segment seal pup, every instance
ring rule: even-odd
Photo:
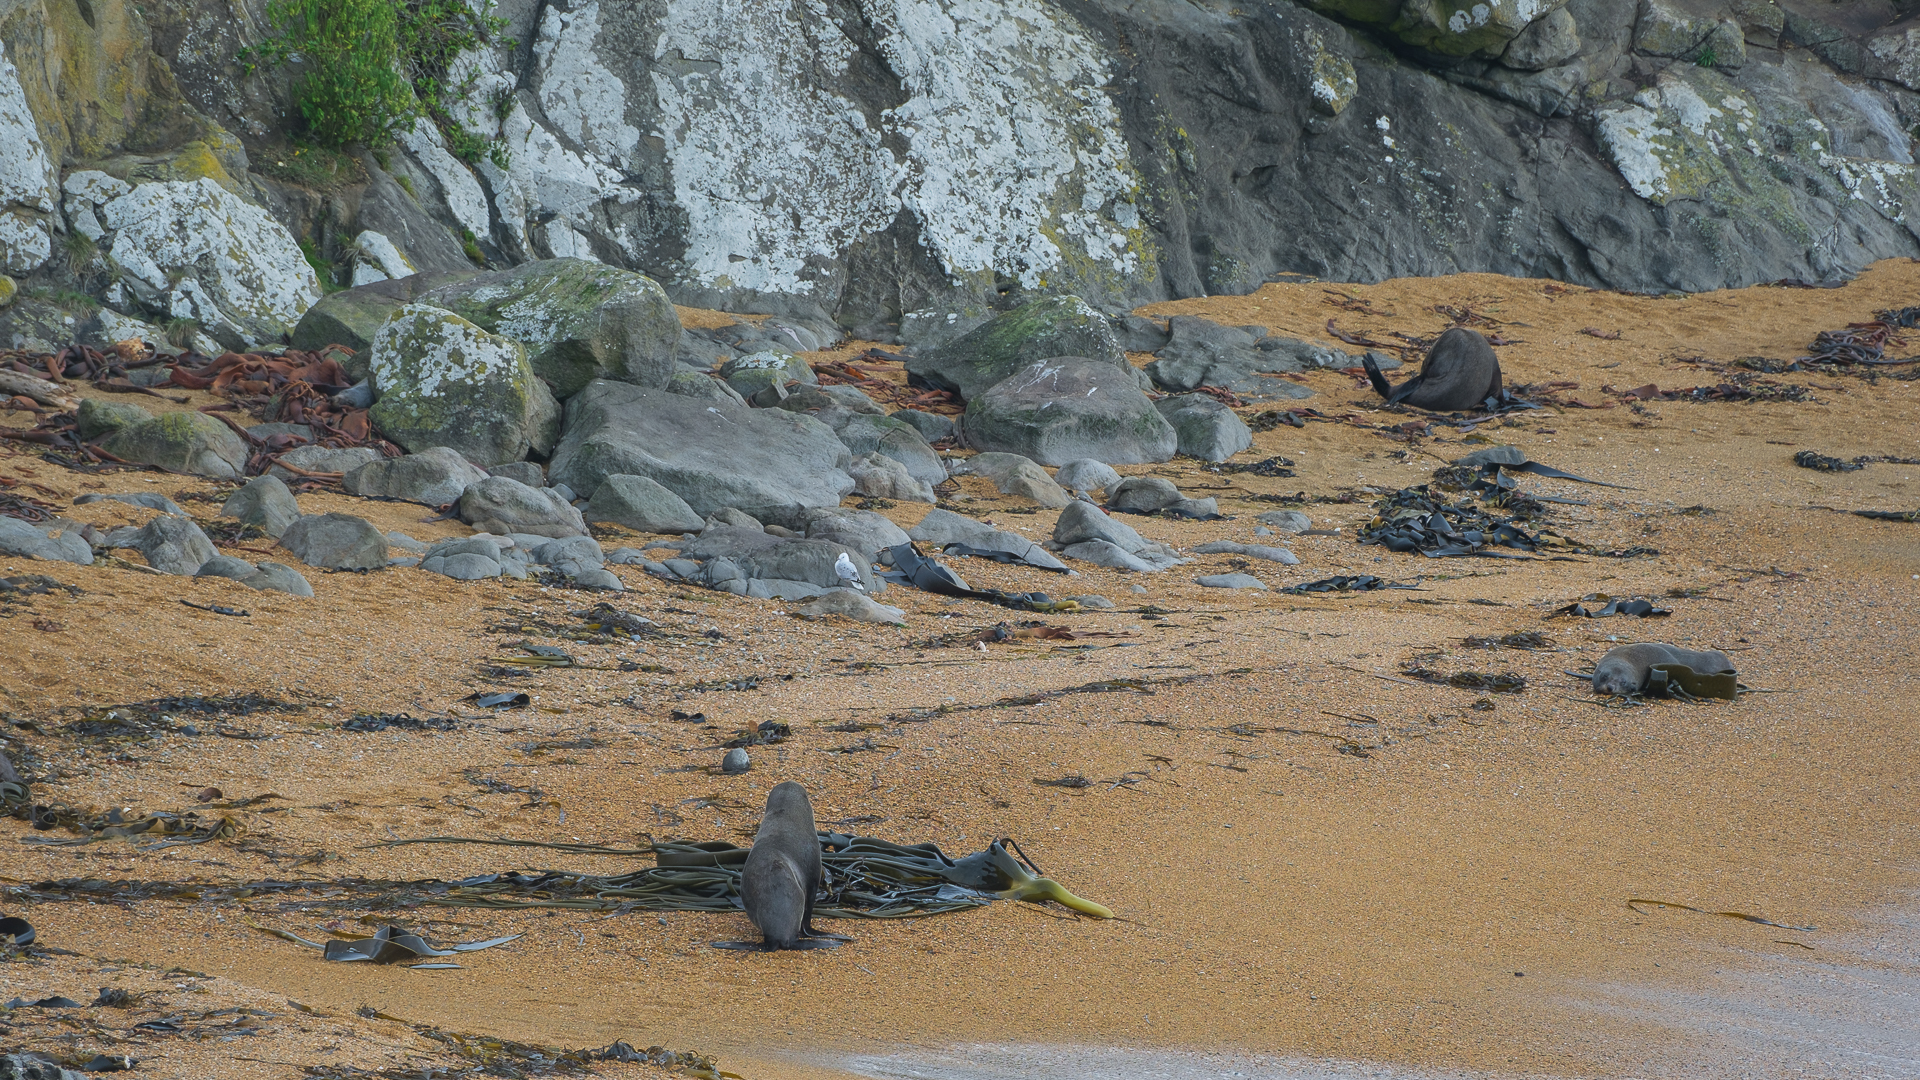
[[[1390,403],[1402,403],[1419,408],[1439,412],[1464,411],[1480,407],[1487,399],[1501,394],[1502,381],[1499,363],[1487,338],[1474,330],[1457,327],[1444,332],[1429,350],[1419,374],[1396,387],[1390,385],[1370,355],[1363,355],[1362,361],[1374,390]]]
[[[815,890],[824,883],[824,872],[814,815],[807,792],[800,784],[789,781],[775,785],[769,793],[765,814],[742,870],[740,890],[747,915],[765,939],[760,949],[771,950],[830,948],[852,939],[818,932],[811,924]],[[716,943],[734,949],[748,943]]]
[[[1613,648],[1596,665],[1592,678],[1593,690],[1598,694],[1628,696],[1640,693],[1646,688],[1654,667],[1660,665],[1684,665],[1698,674],[1732,673],[1737,669],[1725,652],[1687,650],[1660,643],[1637,643]]]

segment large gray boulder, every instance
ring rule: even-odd
[[[475,276],[479,271],[470,269],[419,273],[409,277],[380,281],[332,293],[308,309],[293,332],[291,343],[293,348],[316,351],[336,343],[354,351],[341,362],[346,373],[355,380],[365,379],[369,373],[369,348],[380,327],[398,310],[434,289]]]
[[[854,456],[878,454],[899,462],[913,479],[925,485],[939,484],[947,478],[947,470],[942,460],[916,428],[891,416],[866,413],[845,415],[844,422],[833,426],[840,440]]]
[[[379,398],[370,411],[371,420],[391,439],[413,453],[436,446],[454,449],[469,459],[490,465],[523,459],[530,449],[546,454],[557,439],[560,411],[552,393],[533,371],[520,342],[488,332],[458,315],[418,302],[399,309],[378,331],[371,347],[371,377]]]
[[[845,586],[835,569],[842,553],[859,569],[861,586],[870,591],[874,584],[867,556],[839,543],[821,539],[780,538],[759,530],[720,525],[703,532],[684,549],[683,556],[709,564],[722,560],[738,570],[738,577],[724,580],[738,580],[743,594],[746,582],[755,579],[801,582],[823,589]],[[720,579],[711,582],[719,587]]]
[[[651,387],[664,386],[677,369],[675,358],[683,328],[662,287],[646,276],[591,260],[556,257],[470,278],[423,295],[422,301],[452,311],[485,330],[523,343],[533,371],[561,398],[570,397],[596,378],[623,381]]]
[[[1168,397],[1155,402],[1155,407],[1169,422],[1176,432],[1178,453],[1203,460],[1221,462],[1252,446],[1251,431],[1234,411],[1216,398],[1202,394],[1187,394]]]
[[[1256,401],[1306,398],[1314,391],[1277,375],[1350,365],[1358,361],[1341,351],[1285,337],[1269,336],[1263,326],[1231,327],[1193,316],[1175,316],[1168,320],[1172,339],[1155,353],[1157,358],[1144,369],[1159,387],[1181,394],[1205,385],[1224,388],[1239,396]]]
[[[499,535],[519,533],[554,538],[585,535],[588,531],[582,514],[551,488],[534,488],[505,477],[488,477],[470,486],[458,501],[459,516],[479,531]]]
[[[106,546],[110,548],[130,548],[140,551],[151,567],[169,574],[192,576],[203,564],[216,555],[216,550],[202,529],[190,518],[162,515],[137,528],[129,526],[113,530],[107,537]]]
[[[1053,535],[1054,543],[1065,555],[1107,567],[1142,572],[1161,571],[1184,562],[1171,547],[1159,542],[1147,540],[1125,523],[1106,514],[1092,504],[1075,500],[1057,519]]]
[[[381,458],[345,474],[342,479],[342,487],[348,494],[402,499],[436,507],[452,504],[470,486],[489,475],[475,466],[457,451],[448,447],[430,447],[422,451],[397,458]]]
[[[224,478],[243,476],[249,453],[248,444],[219,419],[200,412],[172,412],[118,430],[99,443],[104,450],[124,460],[158,466],[175,471]]]
[[[1053,476],[1055,483],[1064,489],[1088,492],[1106,489],[1122,481],[1120,474],[1104,463],[1091,459],[1080,459],[1061,466]]]
[[[881,552],[910,541],[907,533],[892,521],[876,512],[836,506],[813,508],[802,511],[802,520],[797,523],[806,538],[826,541],[842,545],[854,552],[857,560],[861,555],[871,559]]]
[[[258,476],[230,495],[223,506],[222,516],[235,518],[245,524],[256,525],[270,536],[278,537],[302,515],[296,499],[283,480],[273,476]]]
[[[279,538],[279,543],[304,564],[330,569],[369,569],[387,566],[387,540],[374,525],[361,517],[338,513],[304,516],[291,524]]]
[[[606,477],[585,508],[584,515],[588,521],[607,522],[646,532],[677,534],[701,529],[704,521],[681,498],[649,477],[628,475],[612,475]]]
[[[69,562],[81,565],[91,565],[94,559],[91,545],[81,536],[83,525],[62,519],[37,524],[29,523],[12,517],[0,516],[0,555],[20,556],[44,560]]]
[[[1021,454],[1044,465],[1059,466],[1083,457],[1114,464],[1132,464],[1167,461],[1177,449],[1177,434],[1138,387],[1132,368],[1095,359],[1067,356],[1032,363],[969,402],[963,423],[964,439],[977,449]]]
[[[330,447],[305,444],[279,454],[268,470],[268,475],[288,479],[311,473],[335,473],[343,475],[382,457],[379,451],[369,447]]]
[[[968,402],[1036,361],[1065,356],[1089,358],[1131,370],[1106,317],[1078,297],[1068,295],[1035,300],[1003,314],[944,345],[912,355],[906,363],[909,374],[933,386],[952,389]]]
[[[153,419],[153,414],[133,403],[112,401],[95,398],[83,399],[77,412],[77,430],[82,439],[95,440],[118,431]]]
[[[647,476],[682,498],[695,513],[705,516],[728,506],[759,516],[762,510],[795,506],[834,506],[854,487],[845,470],[852,456],[830,428],[809,417],[775,409],[755,409],[703,400],[625,383],[597,381],[568,401],[565,434],[554,453],[548,471],[552,479],[591,497],[610,474]]]

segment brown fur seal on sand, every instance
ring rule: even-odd
[[[1374,389],[1389,403],[1402,403],[1419,408],[1441,412],[1464,411],[1480,408],[1487,398],[1498,396],[1502,389],[1501,371],[1490,342],[1476,331],[1457,327],[1443,333],[1428,352],[1420,373],[1397,387],[1391,387],[1371,356],[1363,356],[1362,361]]]
[[[1684,665],[1697,674],[1731,673],[1737,669],[1725,652],[1687,650],[1660,643],[1637,643],[1613,648],[1596,665],[1592,678],[1593,690],[1598,694],[1627,696],[1639,693],[1647,687],[1653,668],[1658,665]]]
[[[811,924],[815,892],[824,882],[824,873],[814,815],[807,792],[800,784],[789,781],[774,786],[769,794],[763,820],[742,869],[740,890],[747,915],[766,940],[759,948],[770,950],[830,948],[850,939],[817,931]],[[728,947],[738,947],[745,943],[716,943]]]

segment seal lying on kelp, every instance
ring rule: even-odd
[[[747,915],[764,937],[764,950],[831,948],[851,939],[817,932],[811,923],[815,893],[825,879],[814,815],[807,792],[800,784],[790,781],[777,784],[769,793],[765,814],[742,870],[740,892]]]
[[[1443,412],[1473,410],[1502,392],[1502,380],[1499,362],[1488,339],[1474,330],[1456,327],[1442,334],[1428,352],[1419,374],[1396,387],[1390,385],[1370,355],[1363,356],[1362,361],[1374,389],[1389,403],[1402,403],[1422,409]]]
[[[1718,651],[1695,651],[1657,643],[1638,643],[1613,648],[1596,665],[1592,678],[1593,691],[1600,694],[1628,696],[1644,692],[1655,677],[1655,669],[1669,665],[1686,667],[1697,676],[1733,675],[1736,669],[1726,653]],[[1688,689],[1697,696],[1731,696],[1733,694],[1701,693]]]

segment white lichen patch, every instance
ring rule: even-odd
[[[16,70],[0,46],[0,207],[17,207],[50,214],[55,208],[57,175],[40,136]],[[51,232],[46,220],[15,210],[0,214],[0,261],[9,272],[24,272],[40,266],[51,254]]]
[[[831,89],[856,51],[821,0],[672,0],[655,50],[652,76],[676,201],[687,217],[684,275],[700,285],[781,293],[808,293],[813,283],[802,274],[810,258],[837,258],[859,237],[889,225],[897,212],[903,172],[856,104]]]
[[[145,183],[106,204],[100,212],[101,223],[114,234],[108,251],[137,295],[150,304],[171,293],[175,304],[181,281],[192,278],[205,293],[204,306],[219,312],[219,317],[250,344],[257,345],[287,334],[320,295],[318,280],[290,233],[264,210],[247,203],[206,177],[194,181]]]
[[[445,202],[456,220],[476,237],[487,236],[491,230],[491,219],[486,194],[472,171],[446,148],[441,133],[431,121],[421,120],[399,135],[399,141],[420,163],[439,185]]]
[[[1063,261],[1054,237],[1077,246],[1094,264],[1124,275],[1136,271],[1140,260],[1131,238],[1106,207],[1133,202],[1138,185],[1114,105],[1104,90],[1111,76],[1102,49],[1061,10],[1034,0],[879,0],[868,8],[883,53],[911,97],[885,117],[888,128],[906,139],[911,180],[903,198],[923,222],[926,238],[951,273],[997,271],[1036,287]]]
[[[1671,151],[1673,133],[1661,126],[1654,112],[1638,105],[1600,111],[1597,127],[1598,141],[1635,194],[1656,203],[1664,202],[1671,191],[1663,151]]]
[[[1911,165],[1841,156],[1821,151],[1817,159],[1821,167],[1829,171],[1853,199],[1865,202],[1894,220],[1904,220],[1906,198],[1914,192],[1915,167]]]
[[[531,375],[522,347],[511,339],[489,333],[452,312],[423,304],[410,304],[396,311],[381,325],[368,349],[371,381],[380,394],[399,393],[412,398],[433,399],[450,392],[470,391],[500,381],[523,381]]]
[[[370,230],[364,230],[353,239],[353,247],[356,253],[352,284],[356,286],[382,280],[406,277],[416,272],[411,263],[392,241],[382,233]]]
[[[509,168],[502,170],[488,160],[477,166],[494,191],[494,205],[508,232],[525,246],[529,219],[535,213],[555,215],[561,220],[589,227],[602,202],[618,203],[636,201],[640,194],[621,185],[621,171],[572,149],[552,131],[535,121],[518,101],[502,123],[502,137],[509,153]]]
[[[626,122],[627,89],[601,61],[593,48],[600,33],[600,4],[593,0],[569,12],[552,5],[546,9],[533,49],[537,72],[538,95],[542,111],[559,132],[600,161],[619,169],[629,168],[641,136],[639,129]]]

